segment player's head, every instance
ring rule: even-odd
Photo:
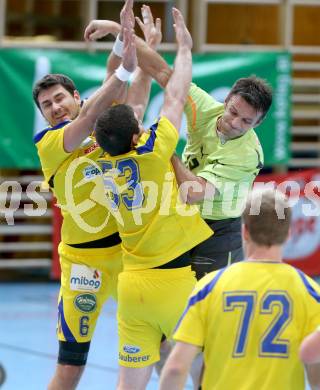
[[[52,127],[60,123],[65,121],[74,119],[79,113],[81,102],[80,96],[72,80],[66,76],[61,74],[48,74],[38,81],[33,88],[33,97],[34,101],[40,110],[44,117]]]
[[[262,190],[254,190],[249,194],[244,212],[242,217],[244,222],[243,237],[246,244],[262,247],[269,248],[273,246],[282,246],[288,237],[291,218],[291,209],[289,205],[287,197],[279,191],[272,189],[264,189]]]
[[[132,108],[124,103],[107,108],[98,118],[95,125],[95,133],[96,139],[101,148],[112,156],[115,156],[127,153],[134,147],[143,131],[143,129]]]
[[[246,133],[250,129],[259,125],[267,114],[272,102],[272,92],[270,86],[263,80],[254,76],[246,78],[242,78],[236,81],[229,93],[225,101],[225,111],[218,124],[219,129],[228,139],[236,138]]]

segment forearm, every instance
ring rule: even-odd
[[[308,381],[312,390],[319,390],[320,388],[320,364],[315,364],[311,365],[306,365],[306,370]]]
[[[179,186],[180,195],[183,201],[189,204],[197,203],[206,199],[213,199],[215,192],[215,187],[204,179],[195,175],[185,167],[179,158],[175,154],[171,160],[175,173],[176,178]]]
[[[139,68],[135,71],[135,76],[130,86],[126,103],[132,107],[138,116],[139,120],[143,120],[144,115],[147,105],[149,101],[151,86],[151,81],[152,81],[151,77]]]
[[[159,390],[183,390],[187,379],[188,372],[177,372],[173,370],[166,369],[166,367],[165,367],[160,379]]]
[[[194,345],[180,342],[177,342],[171,353],[168,358],[163,369],[160,379],[160,390],[179,390],[184,388],[191,365],[195,357],[199,352],[199,347]]]
[[[107,59],[106,68],[106,75],[105,82],[110,79],[110,78],[114,73],[116,69],[120,66],[122,59],[123,58],[119,57],[113,53],[113,51],[112,50]]]
[[[126,83],[121,81],[114,75],[87,100],[82,108],[78,117],[69,125],[64,137],[64,147],[65,151],[70,152],[78,148],[84,139],[92,133],[95,122],[97,118],[107,107],[111,106],[113,102],[117,97],[117,96],[125,91]]]
[[[106,77],[106,81],[110,78],[115,71],[120,65],[122,61],[123,41],[123,30],[122,26],[114,22],[114,23],[115,24],[111,24],[111,28],[114,25],[113,31],[113,35],[114,35],[116,39],[112,50],[108,57],[106,66],[107,72]]]
[[[85,117],[89,119],[94,123],[98,115],[100,115],[107,107],[111,106],[114,101],[124,92],[126,86],[126,82],[121,81],[114,75],[100,88],[88,99],[80,112],[79,118]]]
[[[136,38],[137,51],[138,65],[142,70],[149,74],[152,78],[156,80],[159,85],[163,88],[165,88],[171,76],[173,71],[159,53],[152,49],[140,38]]]
[[[174,154],[171,159],[172,164],[174,168],[176,178],[179,186],[184,183],[187,182],[197,181],[198,177],[185,167],[185,166],[176,154]]]
[[[138,66],[144,71],[157,81],[160,86],[164,88],[167,84],[170,77],[172,73],[172,70],[163,58],[154,50],[149,47],[145,41],[138,37],[136,37],[136,42],[138,62]],[[108,29],[105,29],[106,35],[110,33],[116,38],[121,31],[121,25],[115,22],[110,25],[108,23]]]
[[[166,88],[166,94],[172,97],[177,101],[182,101],[183,106],[184,106],[189,89],[192,78],[192,55],[190,49],[183,46],[178,48],[178,50],[175,61],[174,66],[174,71],[170,79]]]

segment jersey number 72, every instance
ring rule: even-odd
[[[250,336],[250,328],[254,316],[264,316],[263,323],[267,324],[266,328],[260,338],[258,353],[260,357],[270,357],[287,358],[289,353],[289,340],[281,338],[281,335],[291,320],[292,316],[292,301],[286,291],[279,290],[271,290],[264,294],[259,304],[259,308],[256,308],[257,304],[257,292],[244,291],[224,292],[223,307],[224,312],[240,311],[240,319],[232,356],[235,357],[241,357],[245,356],[247,343]],[[255,320],[260,322],[261,318]],[[271,319],[268,323],[268,321],[271,315]]]

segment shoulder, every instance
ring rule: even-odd
[[[227,269],[228,268],[225,268],[209,273],[202,278],[202,279],[198,281],[193,291],[192,295],[195,302],[198,302],[204,299],[213,291],[221,277]]]
[[[158,133],[159,131],[164,132],[168,132],[176,134],[176,135],[178,139],[178,129],[176,129],[176,128],[166,116],[161,116],[159,119],[157,126],[158,128]]]
[[[71,123],[70,121],[65,121],[53,127],[50,126],[37,133],[33,138],[35,144],[37,144],[41,141],[48,135],[58,135],[58,133],[57,132],[53,133],[54,131],[59,130],[63,130],[67,125]]]
[[[174,147],[175,148],[179,138],[178,131],[168,118],[164,116],[161,116],[156,123],[151,126],[141,138],[136,150],[138,154],[142,154],[153,151],[155,147],[163,147],[168,146],[168,148]]]
[[[308,293],[308,295],[312,297],[316,302],[320,303],[320,288],[319,284],[315,282],[315,281],[305,274],[300,270],[296,269],[296,271],[299,275],[301,279],[306,292]]]
[[[194,83],[191,83],[188,95],[188,102],[192,104],[193,100],[195,104],[203,103],[202,104],[206,103],[205,104],[211,109],[220,109],[224,107],[224,104],[218,101],[208,92],[198,86]]]

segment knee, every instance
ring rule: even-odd
[[[76,379],[80,377],[83,371],[85,366],[81,366],[65,365],[59,365],[59,368],[62,376],[67,378],[74,378]]]
[[[48,387],[48,390],[59,390],[63,389],[74,390],[78,384],[85,366],[81,366],[67,365],[58,364],[54,376],[51,381]]]

